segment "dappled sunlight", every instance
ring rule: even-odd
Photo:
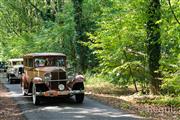
[[[41,104],[38,106],[33,105],[31,96],[24,96],[21,92],[21,88],[19,84],[14,84],[4,83],[5,87],[10,91],[3,95],[1,93],[0,96],[7,98],[13,98],[16,100],[16,104],[20,106],[21,110],[21,112],[16,114],[18,115],[22,115],[27,117],[27,119],[37,119],[35,118],[49,119],[58,120],[59,116],[63,116],[63,119],[70,119],[68,120],[75,119],[100,119],[107,120],[111,119],[115,120],[124,119],[140,119],[141,117],[136,116],[132,114],[125,113],[121,111],[117,110],[105,105],[99,103],[86,97],[83,104],[76,104],[74,97],[70,98],[43,98]]]
[[[54,112],[52,111],[56,112],[54,111],[60,111],[64,109],[57,107],[59,106],[47,106],[49,107],[44,107],[40,110],[49,111]]]
[[[5,97],[10,97],[14,98],[19,97],[31,97],[29,96],[23,96],[21,92],[21,88],[19,86],[21,85],[17,84],[11,84],[13,85],[9,84],[5,84],[6,88],[10,89],[10,88],[12,89],[8,92],[5,93],[7,94],[0,94],[0,96]]]
[[[26,106],[24,110],[19,114],[26,115],[31,115],[48,113],[49,114],[63,114],[63,116],[71,116],[71,118],[77,119],[90,118],[96,116],[94,117],[106,118],[110,119],[113,118],[117,119],[122,118],[142,118],[132,114],[128,114],[115,110],[114,110],[111,112],[110,113],[108,107],[105,107],[102,105],[95,107],[96,105],[91,106],[92,103],[96,101],[89,100],[88,98],[85,99],[85,103],[81,105],[80,104],[76,104],[73,102],[75,102],[73,98],[67,99],[58,99],[60,98],[54,99],[44,99],[44,104],[42,101],[42,105],[38,106],[34,106],[32,103],[31,96],[23,96],[22,93],[18,93],[20,92],[20,89],[16,89],[19,88],[18,85],[15,85],[15,91],[11,91],[7,93],[9,94],[3,97],[12,97],[16,99],[17,99],[17,104],[21,105]],[[6,87],[10,87],[12,85],[6,85]],[[97,104],[96,102],[95,104]],[[30,107],[27,107],[28,106]]]
[[[19,93],[12,91],[10,92],[9,93],[9,94],[5,96],[8,97],[21,97],[22,95],[22,93]]]
[[[76,118],[81,119],[85,118],[85,116],[79,115],[73,117]]]
[[[110,112],[109,111],[108,109],[94,108],[86,108],[86,106],[80,107],[82,106],[74,106],[70,107],[69,105],[65,106],[66,105],[60,105],[58,106],[50,106],[38,107],[36,106],[28,110],[23,110],[25,111],[21,113],[24,114],[36,114],[38,111],[38,114],[44,113],[44,112],[49,114],[60,113],[58,114],[63,114],[65,116],[73,116],[70,118],[74,117],[72,118],[77,118],[81,119],[86,118],[90,118],[94,116],[102,118],[118,118],[116,119],[121,118],[142,118],[137,116],[136,116],[132,114],[128,114],[122,113],[118,111],[114,111]]]

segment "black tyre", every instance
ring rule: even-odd
[[[22,88],[22,92],[23,96],[28,96],[27,92],[25,90],[23,86]]]
[[[40,97],[36,95],[37,88],[35,84],[33,84],[32,92],[32,96],[33,104],[35,105],[39,105],[40,103]]]
[[[81,94],[76,94],[75,97],[76,103],[80,103],[79,104],[83,103],[84,97],[84,93],[79,93]],[[81,83],[77,83],[73,86],[73,90],[84,90],[84,85],[81,81]]]
[[[9,78],[9,83],[12,84],[13,82],[13,80]]]
[[[80,104],[83,103],[84,97],[84,93],[80,93],[82,94],[77,94],[75,95],[76,103]]]

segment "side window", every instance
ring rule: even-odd
[[[62,58],[61,58],[57,60],[56,65],[56,66],[63,67],[65,66],[65,60]]]
[[[23,63],[24,66],[27,66],[27,61],[26,60],[28,59],[23,59],[24,62]]]
[[[18,64],[17,63],[16,61],[12,61],[12,64],[13,66]]]
[[[35,58],[34,63],[35,61],[35,67],[40,67],[47,66],[48,62],[45,58]]]
[[[28,60],[28,67],[33,67],[33,59],[31,58],[29,59]]]
[[[12,61],[9,61],[8,64],[8,68],[11,68],[12,66]]]

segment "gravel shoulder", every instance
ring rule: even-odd
[[[25,119],[21,113],[21,112],[18,106],[15,101],[11,98],[9,96],[10,93],[8,91],[3,85],[3,83],[0,83],[0,120],[25,120]]]

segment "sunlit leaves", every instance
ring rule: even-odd
[[[1,18],[0,24],[1,28],[0,33],[2,45],[3,49],[2,50],[3,57],[9,58],[14,57],[19,57],[23,55],[24,54],[31,52],[63,52],[70,56],[69,58],[71,59],[71,55],[73,47],[71,42],[74,34],[74,26],[72,8],[72,4],[69,2],[65,2],[68,3],[63,5],[64,10],[61,12],[56,13],[57,18],[56,22],[48,21],[43,21],[42,17],[39,11],[41,11],[45,14],[47,8],[45,2],[46,1],[35,1],[33,2],[30,0],[30,2],[25,0],[19,0],[15,1],[4,1],[1,3],[0,14],[1,12],[0,20]],[[37,8],[37,9],[32,5],[30,3],[31,1]]]
[[[92,49],[93,49],[100,62],[99,67],[101,73],[105,73],[111,75],[113,81],[120,82],[124,80],[128,83],[126,80],[131,78],[129,67],[131,67],[134,78],[140,80],[140,82],[146,81],[149,76],[148,74],[146,50],[146,24],[147,18],[146,14],[147,8],[147,1],[142,0],[134,1],[130,1],[111,1],[111,4],[104,6],[102,4],[101,11],[102,11],[101,16],[97,20],[97,24],[98,28],[94,33],[87,33],[91,40],[87,45]],[[162,52],[161,67],[163,71],[170,71],[172,72],[170,67],[167,66],[171,64],[174,65],[176,64],[179,69],[179,66],[177,57],[179,54],[180,31],[180,26],[176,23],[166,2],[162,0],[162,19],[156,22],[161,25],[161,32]],[[179,17],[179,10],[177,2],[172,0],[174,10]],[[163,75],[168,76],[169,72],[163,72]],[[126,58],[123,51],[126,51],[127,56]],[[177,70],[175,67],[171,69]]]
[[[96,54],[100,61],[100,66],[102,74],[103,73],[113,74],[117,74],[122,73],[118,76],[118,80],[116,75],[115,79],[117,79],[117,81],[121,79],[122,77],[125,78],[131,77],[129,69],[129,66],[133,66],[134,61],[139,60],[140,64],[141,64],[145,63],[145,59],[144,56],[141,56],[137,55],[137,56],[133,53],[126,51],[126,48],[128,48],[132,49],[137,52],[140,51],[145,51],[144,45],[145,41],[145,35],[146,35],[144,27],[144,19],[141,13],[143,13],[142,8],[136,8],[138,3],[137,1],[136,5],[134,2],[126,1],[110,1],[112,2],[111,6],[107,6],[103,7],[102,11],[102,15],[101,19],[98,20],[98,24],[96,24],[100,27],[96,30],[96,32],[92,34],[88,34],[93,42],[89,44],[90,48],[94,49]],[[137,71],[136,76],[134,73],[133,77],[140,78],[137,74],[143,73],[144,69],[143,68],[141,72],[133,68],[133,71]],[[125,50],[127,55],[127,56],[123,55]],[[123,68],[127,67],[127,69]],[[143,3],[142,0],[141,3]],[[119,69],[122,68],[121,70]]]

